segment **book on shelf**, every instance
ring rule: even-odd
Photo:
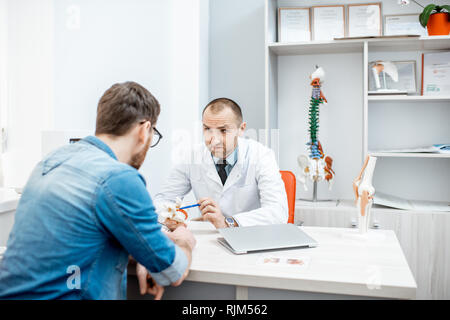
[[[374,197],[374,204],[380,205],[392,208],[407,210],[413,210],[436,211],[442,211],[446,212],[450,211],[450,202],[440,201],[411,200],[406,199],[384,193],[376,191]]]
[[[450,144],[433,144],[435,145],[421,147],[411,148],[388,149],[375,150],[371,152],[382,153],[435,153],[446,154],[450,154]]]

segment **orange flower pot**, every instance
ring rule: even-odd
[[[450,28],[449,13],[445,12],[446,13],[443,12],[439,13],[435,13],[431,15],[430,16],[428,21],[427,26],[428,35],[432,36],[441,35],[448,35],[450,32]]]

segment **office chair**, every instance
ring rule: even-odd
[[[280,171],[281,176],[285,186],[288,201],[289,215],[287,224],[288,223],[289,223],[293,224],[294,222],[295,208],[296,188],[296,176],[290,171]]]

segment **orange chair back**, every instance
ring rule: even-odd
[[[296,178],[294,174],[290,171],[280,171],[281,176],[285,186],[288,202],[289,213],[288,222],[289,223],[293,224],[294,222],[295,209],[296,187]]]

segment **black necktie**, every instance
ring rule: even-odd
[[[225,168],[228,164],[227,164],[226,160],[224,160],[222,161],[224,162],[220,161],[217,163],[218,173],[223,185],[224,185],[227,178],[227,174]]]

